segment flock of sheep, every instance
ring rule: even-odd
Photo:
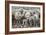
[[[12,14],[12,22],[13,28],[22,28],[35,27],[40,27],[40,15],[39,11],[35,10],[31,11],[33,10],[25,10],[21,8],[20,10],[19,8],[17,12],[14,12],[14,14]]]

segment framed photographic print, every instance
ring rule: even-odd
[[[38,32],[44,32],[44,24],[45,14],[44,16],[45,13],[44,12],[45,8],[44,10],[45,6],[45,4],[44,3],[36,2],[28,2],[16,1],[6,1],[5,4],[5,34],[10,34],[23,33],[31,33],[35,32],[33,33]]]

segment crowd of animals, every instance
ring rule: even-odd
[[[34,10],[32,13],[32,10],[29,10],[19,9],[19,11],[18,11],[13,14],[12,15],[12,22],[13,28],[22,28],[35,27],[40,27],[40,15],[39,11]]]

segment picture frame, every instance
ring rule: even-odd
[[[45,24],[45,3],[40,3],[41,2],[5,1],[5,34],[18,34],[18,33],[35,33],[35,32],[44,32],[45,31],[45,25],[44,24]],[[39,13],[41,13],[39,14],[41,18],[39,18],[39,23],[40,23],[40,25],[37,25],[37,24],[32,26],[29,26],[30,24],[28,23],[27,25],[25,24],[26,26],[23,25],[23,26],[21,25],[19,28],[20,23],[18,26],[14,26],[14,23],[12,23],[13,21],[12,20],[13,17],[11,16],[12,14],[17,15],[17,14],[14,14],[15,12],[11,12],[15,10],[17,12],[17,11],[22,10],[24,12],[26,10],[27,11],[27,10],[30,11],[31,10],[31,12],[34,12],[35,11],[38,10]],[[25,12],[25,16],[27,19],[24,18],[24,21],[23,21],[21,19],[22,23],[21,24],[23,23],[24,24],[23,22],[27,23],[25,21],[28,19],[27,17],[29,17],[29,15],[27,16]],[[22,16],[22,13],[21,16]],[[32,19],[33,17],[31,18]],[[15,17],[16,18],[16,16]],[[39,27],[37,28],[37,27]],[[40,28],[40,27],[42,27]],[[30,13],[29,13],[30,14]],[[19,16],[19,15],[18,15]],[[12,17],[12,18],[11,17]],[[17,18],[18,18],[18,17]],[[21,17],[20,17],[21,18]],[[38,23],[38,22],[37,23]],[[17,24],[17,23],[16,23]],[[29,25],[28,24],[29,24]],[[13,25],[13,26],[12,25]],[[34,28],[33,28],[34,27]],[[13,29],[12,29],[13,28]],[[24,29],[25,28],[25,29]]]

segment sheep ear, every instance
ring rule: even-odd
[[[32,13],[30,11],[30,15],[32,15]]]

